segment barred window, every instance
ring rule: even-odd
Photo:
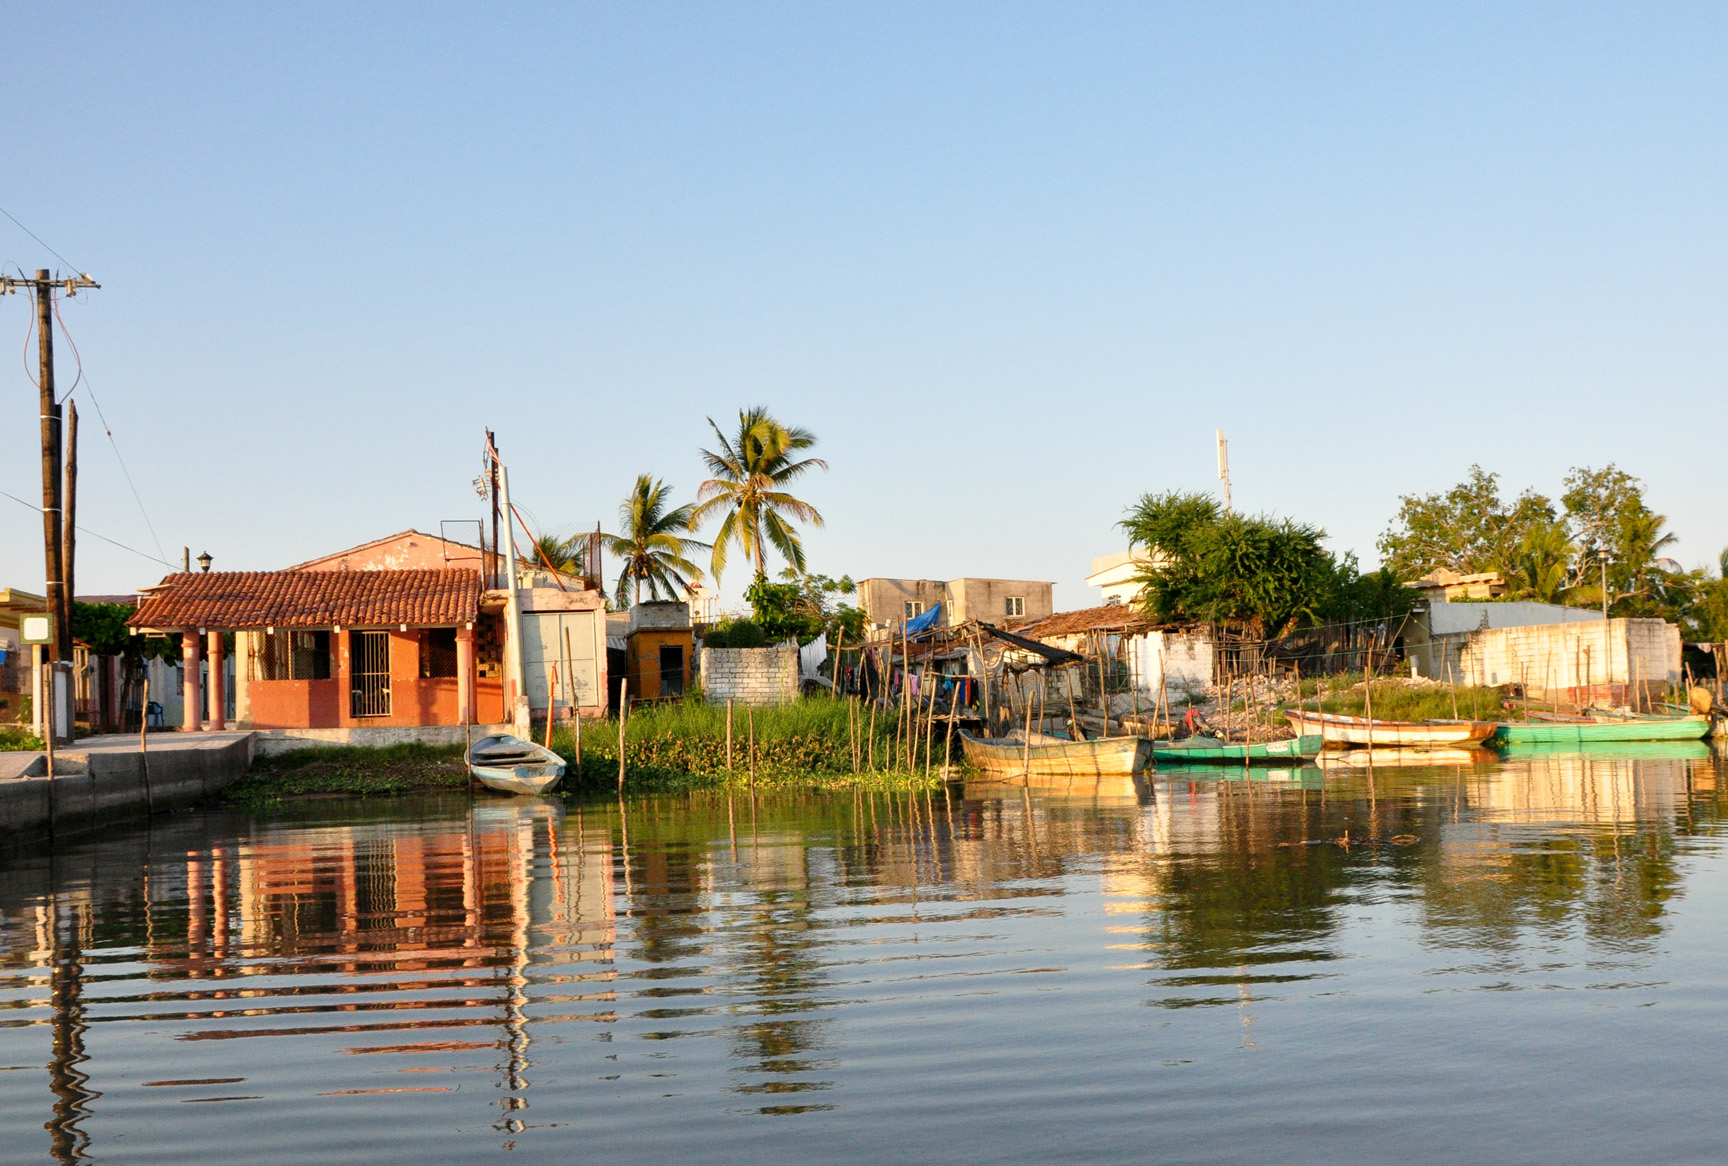
[[[456,629],[429,629],[425,631],[420,646],[420,675],[421,679],[442,678],[453,678],[458,675]]]

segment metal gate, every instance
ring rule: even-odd
[[[388,633],[383,631],[355,631],[350,633],[351,667],[351,717],[389,716],[391,712],[389,643]]]

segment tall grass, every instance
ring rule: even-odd
[[[712,785],[746,786],[750,781],[752,721],[755,747],[754,780],[758,786],[819,785],[829,787],[909,788],[925,785],[922,746],[915,771],[905,757],[893,756],[895,719],[892,711],[877,710],[873,773],[870,766],[869,706],[840,700],[819,697],[778,706],[732,710],[732,766],[727,765],[727,708],[695,699],[631,709],[626,726],[626,782],[632,788],[688,788]],[[615,787],[618,768],[618,722],[614,719],[582,724],[582,766],[571,768],[565,783],[574,787]],[[554,732],[553,749],[574,763],[575,735],[565,726]],[[944,751],[941,724],[934,735],[930,781],[939,780]],[[854,774],[854,737],[859,748],[858,772]],[[961,754],[957,741],[952,758],[957,766]]]
[[[1509,716],[1502,689],[1486,686],[1458,686],[1454,705],[1454,689],[1445,686],[1413,684],[1399,679],[1375,679],[1372,688],[1372,709],[1374,719],[1411,721],[1452,719],[1501,720]],[[1367,692],[1360,677],[1344,676],[1302,681],[1303,706],[1310,711],[1316,710],[1315,697],[1319,696],[1321,712],[1362,717],[1367,706]]]

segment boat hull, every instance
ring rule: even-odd
[[[1248,744],[1233,743],[1207,737],[1191,737],[1172,742],[1153,742],[1152,753],[1156,762],[1162,764],[1215,764],[1222,762],[1279,764],[1288,763],[1293,759],[1316,756],[1324,744],[1320,735],[1310,734],[1294,738]]]
[[[1287,712],[1286,717],[1300,734],[1319,734],[1328,745],[1349,745],[1409,748],[1454,746],[1484,740],[1496,730],[1494,722],[1454,721],[1436,721],[1414,722],[1377,720],[1326,713]]]
[[[1152,741],[1142,737],[1120,737],[1081,741],[1070,741],[1036,735],[1029,745],[1024,739],[980,738],[962,731],[961,736],[966,761],[987,777],[1001,778],[1048,777],[1096,777],[1126,776],[1143,770],[1150,761]]]
[[[1704,715],[1671,718],[1646,718],[1569,723],[1551,722],[1509,722],[1500,724],[1487,742],[1494,747],[1540,744],[1551,745],[1583,745],[1606,742],[1700,740],[1710,732],[1710,719]]]
[[[565,762],[555,752],[514,736],[497,735],[483,738],[471,745],[467,757],[471,773],[484,786],[497,792],[521,795],[541,794],[555,789],[565,773]]]

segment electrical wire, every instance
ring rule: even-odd
[[[174,570],[178,570],[177,565],[159,557],[137,549],[86,528],[75,523],[75,529],[81,534],[93,537],[129,552],[162,564]],[[38,513],[42,512],[43,508],[8,492],[0,490],[0,497],[8,498]]]
[[[0,206],[0,213],[10,220],[34,240],[45,248],[69,268],[75,271],[82,271],[38,236],[8,211]]]
[[[96,409],[100,421],[136,503],[157,548],[160,561],[166,562],[165,551],[119,448],[91,384],[85,375],[76,344],[58,311],[58,304],[54,301],[53,308],[55,318],[73,351],[78,366],[78,375],[73,387],[66,395],[69,399],[81,382]]]

